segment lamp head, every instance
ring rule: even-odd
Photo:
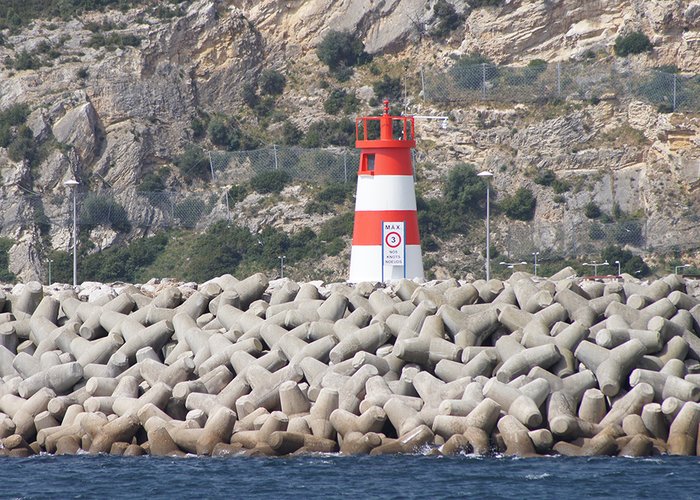
[[[65,180],[63,184],[68,187],[72,188],[80,184],[77,180],[73,179]]]

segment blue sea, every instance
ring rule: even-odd
[[[536,498],[540,499],[597,498],[700,498],[700,457],[611,458],[505,458],[410,456],[357,457],[315,456],[288,458],[233,457],[223,458],[189,458],[121,457],[80,455],[71,457],[40,456],[24,459],[0,458],[0,498],[146,498],[150,499],[197,498],[348,498],[433,499],[467,497],[484,498]]]

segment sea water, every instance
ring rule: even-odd
[[[196,498],[410,498],[429,499],[466,497],[489,498],[544,498],[558,499],[581,498],[700,498],[700,459],[695,457],[609,458],[567,458],[561,457],[521,459],[466,456],[447,457],[421,456],[344,457],[335,455],[323,455],[288,458],[235,457],[221,458],[189,458],[123,457],[78,455],[74,456],[39,456],[23,459],[0,458],[0,498],[143,498],[147,499]]]

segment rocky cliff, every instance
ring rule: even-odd
[[[173,166],[174,159],[194,141],[209,149],[212,145],[198,138],[193,123],[205,113],[237,118],[244,127],[255,128],[262,142],[270,141],[280,124],[251,115],[242,103],[244,84],[256,81],[264,69],[273,68],[286,76],[288,84],[275,107],[303,130],[325,114],[322,104],[330,90],[320,83],[329,78],[314,49],[329,29],[358,33],[380,73],[403,77],[409,113],[450,115],[450,127],[443,129],[433,122],[418,122],[420,157],[433,168],[423,172],[424,179],[437,181],[455,161],[466,161],[498,172],[493,181],[497,192],[506,193],[519,186],[529,186],[537,195],[536,223],[553,222],[575,228],[590,200],[609,213],[616,209],[645,216],[649,248],[692,248],[700,238],[698,183],[700,176],[700,124],[693,113],[660,113],[656,107],[635,99],[610,96],[547,108],[531,104],[449,104],[420,99],[420,68],[439,72],[461,55],[480,53],[496,63],[523,65],[534,59],[556,62],[593,58],[602,62],[614,59],[612,47],[617,37],[637,30],[646,34],[655,46],[652,52],[628,57],[627,64],[639,69],[673,65],[687,73],[700,72],[700,3],[681,0],[643,1],[504,0],[496,6],[474,7],[479,2],[451,1],[460,17],[459,26],[444,38],[430,36],[437,21],[433,1],[302,0],[220,1],[183,2],[173,17],[157,17],[150,7],[84,13],[77,18],[37,20],[25,27],[4,30],[0,47],[0,111],[25,102],[30,112],[27,121],[36,151],[30,158],[0,147],[0,217],[3,233],[16,241],[10,253],[10,269],[25,280],[43,275],[47,248],[66,248],[70,236],[65,223],[42,228],[36,210],[51,220],[68,220],[70,197],[62,183],[73,176],[92,192],[106,187],[122,192],[119,200],[132,218],[151,218],[133,194],[146,173],[170,168],[165,187],[206,192],[206,184],[185,182]],[[292,189],[283,196],[284,209],[246,210],[245,202],[234,217],[244,225],[259,227],[261,222],[291,229],[319,221],[303,216],[304,194]],[[369,111],[374,74],[364,68],[340,85],[356,91],[363,112]],[[533,181],[533,172],[549,169],[578,188],[559,196]],[[113,235],[104,245],[144,236],[146,230],[139,226],[126,235]],[[506,235],[510,224],[505,218],[495,224]],[[30,196],[31,192],[42,196],[40,209]],[[436,268],[449,257],[436,255]],[[21,64],[22,58],[33,57],[33,64]]]

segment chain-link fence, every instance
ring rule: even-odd
[[[209,153],[212,175],[215,181],[236,184],[247,182],[255,175],[265,172],[277,170],[286,172],[293,179],[313,183],[349,182],[353,180],[359,164],[359,151],[355,149],[336,148],[332,149],[311,149],[292,146],[273,146],[268,148],[249,151],[237,151],[229,152],[213,151]]]
[[[616,62],[560,63],[547,64],[543,61],[523,67],[501,66],[489,64],[474,64],[467,61],[458,61],[445,71],[423,68],[421,72],[422,94],[425,100],[437,102],[463,102],[486,101],[511,102],[536,102],[559,99],[595,100],[612,97],[621,98],[635,98],[656,106],[661,111],[698,111],[700,107],[700,77],[653,70],[636,70],[625,64]]]
[[[509,259],[523,259],[538,251],[544,256],[555,258],[569,258],[599,255],[602,250],[609,246],[627,247],[641,253],[647,251],[647,224],[645,219],[631,219],[617,222],[604,223],[593,220],[562,222],[522,222],[512,221],[506,226],[499,229],[493,240],[502,247]]]

